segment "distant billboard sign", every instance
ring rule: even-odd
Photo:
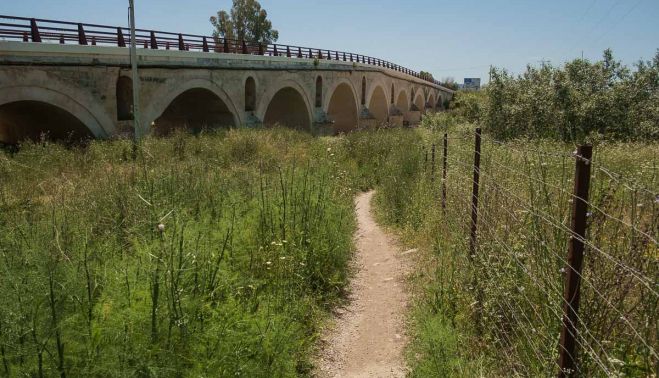
[[[464,81],[463,88],[467,90],[478,90],[480,89],[480,85],[481,79],[479,78],[464,78]]]

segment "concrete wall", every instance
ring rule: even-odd
[[[282,122],[290,126],[332,133],[385,123],[400,124],[402,118],[409,123],[419,122],[420,112],[411,108],[413,103],[428,105],[433,110],[438,98],[449,98],[453,91],[393,70],[350,62],[231,54],[138,49],[141,124],[150,127],[166,118],[183,123],[231,123],[235,125],[259,126],[265,123]],[[120,76],[130,77],[128,50],[124,48],[11,42],[0,42],[0,137],[9,127],[17,127],[15,117],[2,115],[17,107],[7,108],[3,114],[3,105],[18,102],[26,106],[35,102],[43,102],[57,107],[77,118],[94,136],[104,138],[131,131],[129,123],[119,120],[117,97],[125,99],[125,88],[118,91],[117,86]],[[255,107],[246,110],[245,85],[250,76],[255,82]],[[321,107],[316,106],[316,83],[319,75],[322,79]],[[202,106],[179,106],[185,103],[218,104],[206,115]],[[365,77],[366,82],[364,106],[362,104],[362,81]],[[390,98],[393,84],[395,101]],[[181,114],[187,107],[192,114]],[[161,118],[162,114],[175,116]]]

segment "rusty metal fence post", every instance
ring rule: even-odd
[[[470,261],[475,265],[478,261],[476,259],[477,241],[478,209],[480,182],[481,141],[481,129],[477,128],[475,131],[474,154],[473,173],[473,179],[471,209],[471,227],[470,231],[469,256]],[[477,268],[471,282],[476,292],[474,318],[476,330],[476,334],[481,337],[483,333],[483,324],[482,320],[483,304],[483,291],[481,287],[478,283]]]
[[[445,212],[446,207],[447,195],[447,188],[446,184],[447,176],[447,165],[448,141],[448,137],[447,133],[444,133],[443,146],[443,162],[442,185],[442,207]]]
[[[582,267],[585,235],[587,224],[587,218],[590,178],[590,163],[592,156],[592,146],[588,145],[578,146],[575,167],[575,174],[574,189],[572,201],[572,209],[571,232],[569,243],[565,282],[562,326],[560,335],[559,362],[560,371],[557,377],[576,377],[577,370],[576,347],[578,314],[580,298],[580,286]]]

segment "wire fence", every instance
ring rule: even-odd
[[[482,346],[512,375],[535,376],[656,376],[659,359],[657,355],[658,271],[659,194],[656,190],[656,166],[648,167],[644,183],[598,160],[598,150],[588,145],[580,146],[573,152],[545,150],[493,139],[477,130],[475,135],[444,136],[430,145],[424,154],[427,187],[436,212],[437,251],[440,255],[441,303],[458,318],[460,307],[469,308],[470,323]]]

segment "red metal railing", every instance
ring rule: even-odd
[[[158,49],[223,53],[247,54],[296,58],[331,60],[359,63],[382,67],[400,72],[440,85],[440,82],[405,67],[381,59],[354,53],[332,50],[280,44],[262,44],[257,42],[243,41],[206,36],[137,29],[135,33],[136,44],[140,47],[151,49]],[[51,20],[0,15],[0,40],[10,40],[27,42],[90,45],[97,45],[126,47],[130,45],[131,37],[129,28],[94,24],[88,24]]]

